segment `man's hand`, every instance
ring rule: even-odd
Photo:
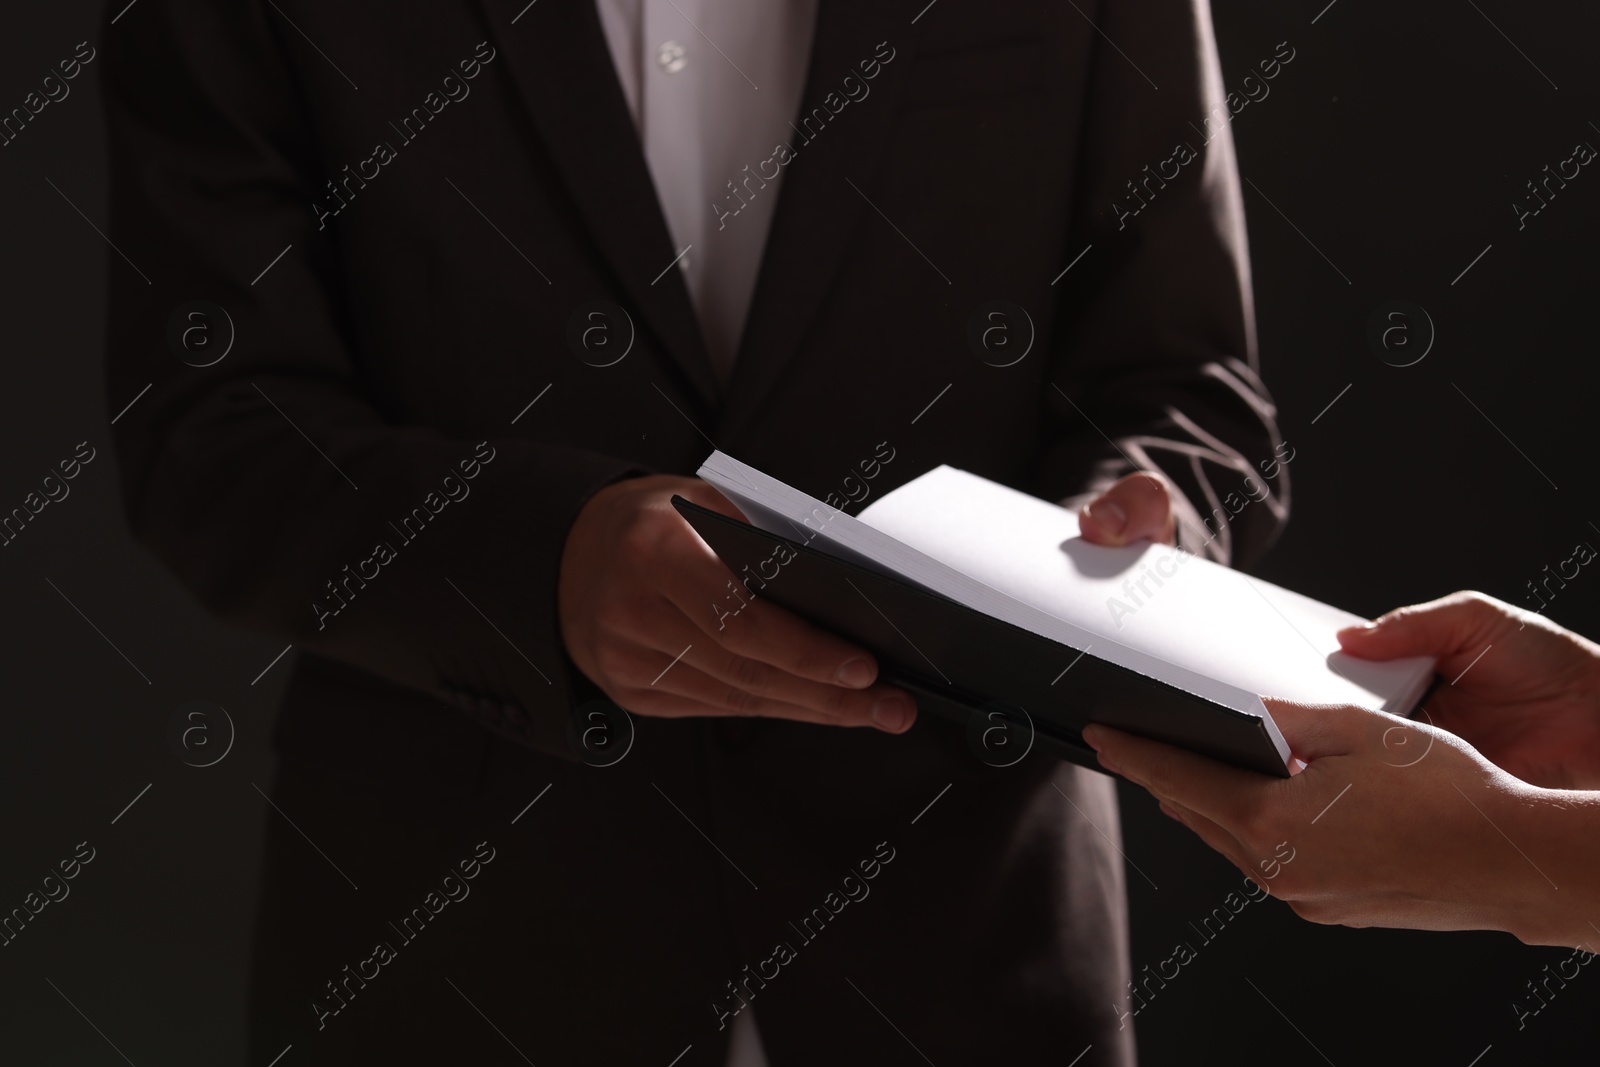
[[[890,733],[904,732],[916,718],[915,701],[901,690],[874,684],[878,669],[870,654],[733,585],[746,605],[730,616],[724,606],[735,578],[669,503],[674,494],[733,517],[741,516],[721,494],[699,479],[653,475],[626,480],[601,489],[581,510],[566,539],[558,588],[558,609],[562,637],[573,662],[612,699],[631,712],[649,716],[760,716],[845,726],[873,726]]]
[[[1422,655],[1438,657],[1438,671],[1445,680],[1424,708],[1428,721],[1465,739],[1492,762],[1526,782],[1552,788],[1600,789],[1600,647],[1541,618],[1478,593],[1463,592],[1426,604],[1396,609],[1368,625],[1342,631],[1338,636],[1344,651],[1359,657],[1379,660]]]
[[[1537,789],[1496,768],[1460,738],[1421,723],[1357,707],[1311,707],[1270,700],[1266,702],[1292,751],[1307,767],[1285,780],[1230,767],[1184,750],[1098,726],[1086,727],[1083,738],[1098,752],[1101,765],[1148,789],[1174,817],[1302,917],[1319,923],[1423,929],[1496,929],[1510,931],[1531,944],[1571,944],[1579,925],[1564,911],[1588,901],[1555,892],[1541,870],[1567,884],[1566,854],[1585,851],[1578,836],[1564,842],[1552,831],[1570,795]]]
[[[1163,474],[1151,471],[1141,471],[1121,478],[1107,490],[1083,506],[1079,512],[1081,534],[1084,540],[1105,546],[1123,546],[1142,538],[1171,545],[1176,545],[1176,520],[1173,502],[1176,491]]]

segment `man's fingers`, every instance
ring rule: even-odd
[[[1176,544],[1176,523],[1172,502],[1172,489],[1164,477],[1153,472],[1139,472],[1124,477],[1104,493],[1084,505],[1079,514],[1081,534],[1087,542],[1111,546],[1122,546],[1138,540],[1149,540],[1171,544]]]
[[[647,657],[664,665],[652,681],[621,694],[619,703],[640,714],[667,717],[706,716],[741,716],[779,718],[836,726],[872,726],[891,733],[903,732],[914,721],[915,709],[910,699],[886,687],[864,690],[849,690],[782,676],[776,669],[751,661],[750,680],[758,680],[755,689],[693,663],[696,648],[675,660],[653,650],[641,650]],[[771,681],[758,681],[760,672],[771,672]],[[885,712],[882,705],[896,702],[898,706]],[[712,651],[712,659],[722,654]]]
[[[1352,706],[1330,705],[1306,705],[1264,696],[1263,702],[1290,748],[1293,755],[1308,763],[1327,756],[1345,755],[1359,750],[1369,741],[1373,716],[1383,717],[1378,713]]]
[[[910,726],[915,714],[915,704],[910,696],[895,688],[879,685],[864,689],[849,688],[808,679],[790,673],[781,667],[734,652],[724,646],[707,644],[703,651],[697,647],[684,658],[702,672],[745,694],[781,704],[806,708],[822,717],[811,721],[826,721],[846,725],[871,725],[890,732],[901,732]]]
[[[812,625],[776,605],[760,599],[763,582],[759,575],[747,585],[737,578],[706,547],[705,558],[664,582],[664,593],[710,640],[739,655],[774,666],[800,678],[858,690],[871,685],[877,678],[877,663],[869,652]]]
[[[759,575],[749,582],[736,578],[704,543],[696,538],[674,554],[675,563],[660,577],[661,606],[676,618],[645,625],[636,611],[627,632],[633,641],[670,657],[684,655],[693,668],[715,680],[716,688],[702,685],[692,693],[679,693],[725,713],[774,716],[851,725],[871,725],[888,732],[901,733],[915,721],[915,702],[907,693],[881,686],[869,689],[877,679],[877,663],[869,652],[813,626],[772,603],[759,599],[764,581]],[[636,682],[642,673],[634,663],[622,676]],[[793,714],[795,707],[807,710],[805,715]]]
[[[1243,804],[1271,780],[1165,744],[1141,738],[1099,725],[1090,725],[1083,730],[1084,741],[1097,751],[1102,766],[1129,779],[1163,799],[1176,802],[1224,825],[1237,822]]]
[[[1504,626],[1509,617],[1506,606],[1477,593],[1461,592],[1424,604],[1403,607],[1387,613],[1370,623],[1339,631],[1337,636],[1344,651],[1361,658],[1383,660],[1412,656],[1432,656],[1443,659],[1470,652],[1474,656],[1493,640],[1493,633]]]
[[[874,656],[864,649],[816,627],[771,602],[757,600],[748,604],[734,617],[726,619],[726,627],[719,634],[722,644],[732,652],[770,664],[797,677],[831,685],[855,689],[867,687],[876,680],[878,668]]]

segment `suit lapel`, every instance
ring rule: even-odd
[[[480,0],[511,74],[584,221],[633,304],[709,405],[716,402],[719,389],[681,271],[667,269],[676,253],[631,116],[615,74],[611,55],[593,0]]]
[[[731,443],[750,423],[800,347],[859,225],[873,210],[851,183],[866,191],[889,137],[901,84],[912,65],[915,7],[883,0],[821,0],[801,114],[804,118],[831,93],[843,97],[841,86],[847,75],[862,83],[860,62],[872,60],[883,41],[894,53],[869,85],[871,92],[859,101],[848,103],[817,132],[791,133],[795,158],[787,165],[758,281],[716,436],[719,443]]]

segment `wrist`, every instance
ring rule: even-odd
[[[1588,659],[1588,667],[1582,692],[1595,721],[1600,723],[1600,647],[1590,642],[1587,651],[1592,652]]]
[[[1577,633],[1560,629],[1541,617],[1540,622],[1553,628],[1570,648],[1570,656],[1573,666],[1561,681],[1588,711],[1594,721],[1600,724],[1600,645]]]
[[[1518,783],[1504,807],[1505,819],[1500,828],[1522,854],[1507,862],[1509,896],[1502,900],[1505,921],[1501,927],[1529,945],[1600,947],[1600,933],[1589,921],[1600,914],[1600,859],[1588,845],[1600,834],[1600,795],[1582,791],[1541,788]]]

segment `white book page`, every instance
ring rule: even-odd
[[[1255,691],[1224,683],[1206,673],[1172,663],[1053,614],[999,590],[955,563],[944,562],[892,535],[819,501],[725,454],[714,451],[697,473],[736,504],[752,524],[770,533],[821,548],[829,554],[914,583],[975,610],[1072,648],[1092,652],[1095,656],[1242,713],[1267,718],[1270,733],[1276,734]],[[905,486],[889,496],[906,492]]]
[[[1432,679],[1433,662],[1425,657],[1377,663],[1341,653],[1334,632],[1363,620],[1349,613],[1168,546],[1149,544],[1116,549],[1094,545],[1079,539],[1076,513],[969,473],[942,466],[880,498],[861,513],[860,521],[972,577],[1020,602],[1114,642],[1246,692],[1314,703],[1345,703],[1407,713]]]

